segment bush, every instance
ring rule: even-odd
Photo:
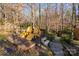
[[[2,34],[0,34],[0,40],[6,39],[6,36]]]
[[[51,32],[49,33],[46,28],[45,33],[46,35],[48,40],[52,41],[54,38],[56,34],[55,32]]]
[[[3,25],[4,24],[4,20],[0,19],[0,24]]]
[[[65,42],[70,43],[71,41],[71,35],[67,34],[62,34],[62,40],[67,41]]]
[[[28,28],[27,27],[32,25],[32,23],[28,23],[30,22],[26,23],[20,24],[20,27],[24,29]]]
[[[68,29],[64,29],[62,32],[62,40],[66,41],[64,42],[70,43],[72,39],[72,31]]]

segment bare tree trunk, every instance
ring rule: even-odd
[[[76,24],[75,25],[76,21],[76,7],[74,2],[72,5],[72,32],[73,30],[74,31]],[[74,39],[75,34],[73,31],[72,36],[72,39]]]
[[[72,5],[72,26],[74,27],[76,24],[76,6],[74,2]]]
[[[55,5],[55,17],[57,17],[57,2]],[[57,26],[59,25],[56,25],[56,32],[58,32]],[[56,19],[57,21],[57,18]]]
[[[78,4],[78,22],[79,20],[79,2]]]
[[[36,22],[35,15],[35,8],[34,10],[35,6],[34,4],[31,4],[31,10],[32,22],[34,27],[35,25],[35,20]]]
[[[41,26],[41,4],[39,2],[39,18],[38,23],[40,24],[38,24],[40,28]]]
[[[50,4],[48,2],[47,7],[47,28],[49,29],[47,29],[49,33],[50,29]]]
[[[61,12],[61,21],[62,25],[61,26],[61,30],[63,30],[63,15],[64,11],[63,13],[63,8],[64,6],[62,2],[61,4],[61,8],[60,6],[61,10],[60,8]]]

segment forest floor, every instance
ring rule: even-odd
[[[22,50],[17,48],[17,46],[13,44],[6,39],[2,37],[0,40],[0,55],[7,56],[79,56],[79,45],[77,44],[71,43],[69,44],[63,41],[62,43],[60,40],[56,40],[50,41],[50,43],[46,48],[44,45],[42,49],[40,46],[36,45],[30,49],[25,51]],[[50,50],[51,51],[48,50],[49,48]],[[2,39],[4,40],[1,40]],[[51,54],[51,52],[52,52],[52,53]]]

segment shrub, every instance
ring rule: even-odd
[[[48,40],[52,41],[54,38],[56,34],[55,32],[48,32],[46,28],[45,33],[46,35]]]
[[[5,35],[1,34],[0,35],[0,40],[6,39],[7,37]]]
[[[64,29],[62,32],[62,40],[66,41],[64,42],[70,43],[72,39],[72,31],[69,29]]]
[[[32,25],[32,23],[31,23],[27,22],[29,23],[24,23],[20,24],[20,27],[24,29],[28,28],[27,27]]]

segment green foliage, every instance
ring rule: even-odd
[[[4,24],[4,20],[0,20],[0,24],[3,25]]]
[[[54,39],[54,34],[47,34],[47,39],[51,41]]]
[[[72,43],[76,45],[79,45],[79,41],[77,40],[72,40]]]
[[[45,33],[47,37],[48,40],[52,41],[54,38],[56,34],[55,32],[48,32],[47,28],[46,27]]]
[[[28,28],[26,27],[33,25],[31,24],[33,23],[30,22],[26,23],[20,24],[20,27],[24,29]]]
[[[65,28],[62,32],[62,40],[68,42],[66,43],[70,43],[72,39],[72,31],[71,30],[66,28],[66,30]]]
[[[47,51],[45,52],[40,52],[40,56],[53,56],[52,52]]]
[[[67,28],[66,26],[62,32],[68,34],[72,34],[72,31],[68,25]]]
[[[71,35],[67,34],[63,34],[62,37],[63,41],[67,41],[65,42],[69,43],[71,42]]]
[[[0,34],[0,40],[6,39],[6,36],[2,34]]]

